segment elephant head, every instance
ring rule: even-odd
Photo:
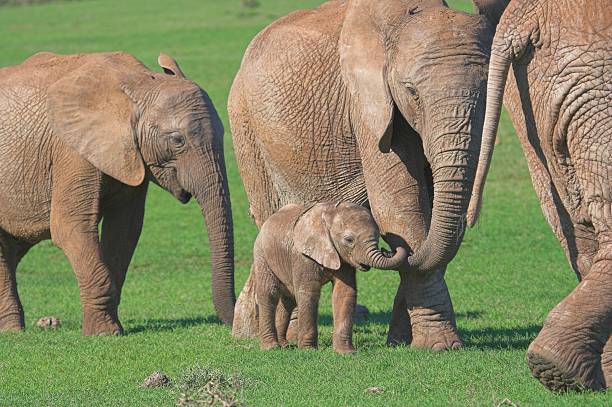
[[[218,316],[227,324],[232,324],[235,297],[234,291],[232,218],[223,149],[223,127],[209,96],[194,82],[187,80],[174,60],[162,54],[158,61],[166,73],[154,73],[128,54],[101,54],[67,74],[48,89],[48,109],[49,121],[54,132],[60,139],[102,172],[130,186],[136,186],[149,179],[174,195],[181,202],[186,204],[193,195],[200,205],[208,230],[212,263],[212,279],[213,299]]]
[[[448,9],[443,0],[396,0],[381,2],[370,0],[353,0],[348,2],[339,44],[342,79],[349,90],[352,101],[351,118],[362,160],[372,157],[373,150],[388,152],[409,133],[420,136],[425,157],[431,169],[431,182],[433,186],[433,199],[428,236],[402,268],[426,272],[445,266],[455,255],[462,241],[467,210],[480,144],[488,62],[498,9],[490,6],[495,0],[477,2],[482,16],[466,14]],[[368,179],[366,173],[366,187],[378,181]],[[397,193],[405,193],[398,186]],[[393,125],[403,121],[403,126]],[[388,200],[394,200],[391,192]]]
[[[400,246],[391,258],[378,247],[380,236],[378,228],[369,211],[364,207],[350,203],[340,203],[335,205],[331,204],[318,204],[308,210],[296,223],[294,230],[294,243],[297,250],[324,267],[333,270],[338,270],[341,266],[341,261],[357,269],[367,271],[372,267],[383,270],[395,269],[405,262],[407,257],[407,251]]]

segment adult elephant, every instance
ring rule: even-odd
[[[450,10],[442,0],[385,1],[353,0],[328,2],[313,10],[297,11],[273,23],[256,36],[248,48],[232,88],[229,101],[230,122],[240,172],[249,198],[251,214],[259,227],[273,213],[285,204],[342,200],[369,205],[385,240],[394,248],[402,246],[414,252],[402,267],[387,343],[401,342],[440,350],[463,346],[455,325],[453,308],[444,278],[446,266],[456,254],[463,237],[466,213],[480,145],[488,59],[495,25],[505,2],[488,1],[478,9],[490,18]],[[240,337],[256,335],[256,298],[250,277],[236,305],[233,335]]]
[[[124,53],[83,54],[62,56],[50,53],[39,53],[17,66],[0,69],[0,331],[25,328],[23,310],[17,291],[15,270],[20,260],[32,246],[50,237],[66,254],[78,279],[83,310],[83,331],[85,335],[118,334],[123,331],[117,314],[120,296],[126,273],[141,232],[147,188],[150,181],[158,184],[185,204],[193,195],[200,205],[208,228],[212,262],[213,301],[218,314],[225,323],[231,324],[235,300],[234,293],[232,220],[223,150],[223,127],[210,98],[198,85],[186,78],[174,60],[162,54],[158,60],[165,73],[153,72],[133,57]]]
[[[545,217],[559,240],[581,283],[548,316],[541,331],[528,350],[528,362],[534,376],[550,389],[557,391],[580,388],[600,389],[612,386],[612,343],[610,337],[612,326],[612,149],[612,49],[612,4],[608,1],[574,0],[514,0],[500,21],[492,49],[489,76],[486,116],[483,133],[483,145],[468,218],[469,224],[474,224],[478,215],[482,191],[493,149],[502,101],[510,114],[526,156],[535,190],[540,200]],[[512,65],[513,74],[507,75]]]

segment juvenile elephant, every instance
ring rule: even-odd
[[[441,0],[329,1],[318,8],[294,12],[265,28],[249,45],[233,85],[228,104],[232,134],[239,167],[256,224],[260,227],[270,215],[287,203],[308,203],[340,200],[369,205],[384,238],[393,248],[404,247],[414,252],[402,266],[388,338],[389,343],[407,342],[414,346],[441,349],[461,347],[462,342],[456,330],[454,313],[444,277],[446,266],[456,254],[463,237],[466,211],[479,152],[489,51],[497,18],[505,2],[489,0],[480,10],[489,18],[453,11]],[[233,335],[250,336],[257,332],[255,292],[250,278],[237,302]]]
[[[78,279],[83,310],[83,331],[85,335],[116,334],[122,332],[117,310],[126,272],[141,231],[147,187],[150,180],[167,190],[184,204],[194,195],[200,205],[208,227],[212,261],[213,300],[218,314],[225,323],[232,324],[234,301],[232,219],[224,159],[222,124],[208,95],[195,83],[186,79],[174,60],[162,54],[158,60],[166,74],[152,72],[132,56],[122,53],[107,53],[61,56],[50,53],[39,53],[17,66],[0,69],[0,330],[24,330],[24,315],[17,291],[15,271],[20,260],[33,245],[50,238],[64,251]],[[97,225],[103,219],[100,236]]]
[[[482,192],[493,149],[502,101],[510,114],[527,159],[533,183],[545,216],[563,248],[580,282],[573,292],[554,308],[545,321],[543,329],[528,349],[528,362],[534,376],[552,390],[561,391],[583,387],[600,389],[612,386],[612,213],[612,70],[610,64],[612,60],[612,9],[610,2],[585,0],[514,0],[503,15],[494,40],[490,65],[486,115],[480,159],[468,216],[469,224],[474,224],[478,215]],[[514,73],[508,76],[511,65]]]
[[[291,314],[296,305],[300,316],[297,335],[299,348],[317,348],[317,336],[318,306],[321,287],[327,281],[333,281],[332,303],[333,309],[333,349],[341,354],[355,352],[352,342],[352,316],[356,303],[357,291],[355,269],[367,271],[371,267],[382,269],[395,269],[406,261],[407,253],[401,246],[393,257],[389,257],[378,248],[380,236],[378,228],[369,211],[364,207],[350,203],[329,204],[321,203],[309,206],[293,204],[286,205],[266,220],[261,229],[254,246],[254,277],[259,306],[259,332],[262,350],[286,345],[286,336]],[[277,304],[280,312],[276,316]]]

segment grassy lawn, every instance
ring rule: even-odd
[[[508,118],[504,116],[485,199],[485,208],[479,225],[468,233],[459,254],[449,267],[447,277],[466,350],[440,353],[404,348],[389,349],[384,345],[392,300],[399,277],[391,272],[360,274],[360,302],[370,308],[370,318],[355,325],[355,340],[359,353],[345,358],[331,351],[331,312],[329,286],[322,297],[319,352],[294,350],[261,352],[256,341],[236,341],[215,317],[211,299],[207,239],[197,204],[181,205],[165,191],[151,187],[143,233],[124,290],[120,316],[128,335],[121,337],[84,338],[80,333],[81,314],[76,280],[63,254],[48,242],[36,246],[19,266],[18,279],[28,327],[25,333],[0,335],[0,405],[5,406],[174,406],[193,376],[204,375],[208,369],[230,376],[237,375],[241,384],[236,396],[247,405],[383,405],[387,406],[468,405],[498,406],[507,398],[507,405],[538,406],[612,405],[612,396],[604,394],[553,395],[532,378],[525,362],[525,351],[551,308],[574,288],[576,279],[544,219],[533,190],[524,158]],[[263,5],[252,10],[241,7],[239,0],[183,0],[177,1],[113,0],[71,2],[0,8],[0,66],[12,65],[41,50],[63,53],[126,50],[154,69],[160,50],[176,57],[185,73],[209,92],[226,124],[226,147],[235,224],[237,290],[241,289],[248,274],[256,230],[248,215],[248,203],[234,162],[226,110],[227,95],[244,50],[253,36],[270,21],[294,9],[318,5],[318,0],[260,0]],[[163,370],[176,384],[162,389],[142,389],[142,380],[155,370]],[[43,332],[32,325],[36,318],[52,314],[63,320],[62,329]],[[374,395],[363,391],[374,385],[385,391]],[[469,2],[456,0],[454,4],[469,10]]]

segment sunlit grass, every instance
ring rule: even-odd
[[[555,397],[531,377],[525,362],[525,349],[538,332],[548,311],[576,285],[575,278],[541,213],[519,145],[508,119],[504,116],[486,194],[483,216],[477,228],[469,231],[459,255],[448,268],[447,278],[467,350],[438,354],[406,348],[391,349],[384,346],[391,302],[398,282],[397,275],[372,272],[360,275],[359,301],[369,307],[372,316],[355,327],[356,356],[342,357],[331,352],[331,310],[328,286],[322,295],[320,351],[259,351],[257,341],[235,341],[215,317],[210,294],[209,256],[203,221],[195,204],[182,206],[166,192],[151,187],[143,233],[127,279],[120,311],[128,335],[117,338],[85,338],[80,335],[81,314],[76,280],[62,253],[48,242],[35,247],[20,265],[17,278],[29,328],[25,334],[0,334],[0,405],[144,406],[175,405],[179,396],[174,388],[146,389],[139,386],[150,373],[161,369],[175,381],[202,365],[230,378],[235,373],[246,382],[238,394],[248,405],[369,405],[378,406],[475,405],[496,406],[506,398],[519,405],[550,406],[611,405],[611,396],[587,394]],[[235,224],[237,289],[241,288],[248,274],[256,230],[248,215],[248,204],[236,169],[227,122],[226,105],[228,91],[249,40],[270,21],[294,9],[316,5],[318,1],[260,0],[260,7],[242,7],[241,0],[221,1],[182,0],[178,1],[111,0],[69,2],[23,7],[0,8],[0,66],[16,64],[37,51],[47,50],[62,53],[123,50],[133,54],[153,69],[160,50],[175,57],[187,75],[202,85],[213,98],[226,126],[226,148]],[[41,331],[32,326],[35,319],[47,315],[58,316],[64,324],[59,331]],[[380,395],[363,392],[372,385],[385,389]],[[470,9],[469,2],[463,1],[460,6]]]

